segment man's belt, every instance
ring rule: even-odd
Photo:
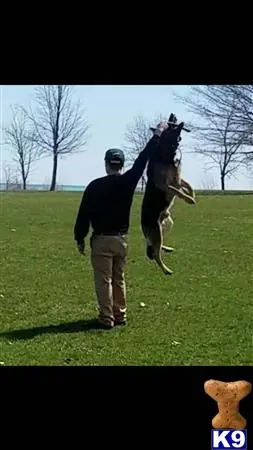
[[[93,234],[93,236],[123,236],[127,234],[127,232],[126,231],[122,232],[124,231],[119,232],[115,231],[108,231],[104,232],[94,231]]]

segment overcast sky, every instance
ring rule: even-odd
[[[122,147],[127,124],[137,115],[141,114],[149,119],[160,114],[167,116],[173,111],[177,116],[179,120],[191,121],[192,117],[183,105],[177,102],[173,96],[173,92],[186,93],[188,88],[184,86],[156,85],[116,85],[90,85],[76,86],[74,96],[80,100],[85,108],[90,127],[91,136],[84,152],[72,156],[68,155],[66,159],[60,160],[57,180],[58,184],[85,185],[93,179],[104,175],[104,152],[111,147]],[[196,188],[203,187],[203,182],[216,185],[212,187],[219,188],[219,174],[218,169],[210,171],[205,170],[207,166],[206,161],[201,156],[186,154],[190,147],[190,135],[183,134],[183,176]],[[18,86],[0,86],[0,100],[1,104],[0,115],[0,125],[7,125],[11,118],[10,105],[21,104],[25,107],[29,106],[34,90],[34,86]],[[51,158],[47,158],[38,162],[29,180],[30,183],[49,183],[51,178],[52,164]],[[237,179],[227,180],[227,189],[253,189],[253,180],[243,171],[237,175]],[[12,158],[10,150],[1,144],[0,162],[2,167],[4,163],[12,163]]]

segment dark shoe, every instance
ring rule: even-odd
[[[108,330],[113,328],[114,326],[114,324],[109,324],[102,322],[99,320],[94,320],[94,322],[92,324],[92,329],[101,329]]]
[[[98,321],[98,328],[104,329],[107,330],[112,329],[114,326],[114,324],[109,324]]]

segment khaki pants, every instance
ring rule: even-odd
[[[99,308],[99,313],[100,321],[106,324],[112,325],[116,322],[121,322],[126,320],[126,290],[124,274],[124,268],[126,263],[128,246],[126,236],[111,236],[99,235],[93,237],[91,241],[91,262],[93,267],[95,286]]]

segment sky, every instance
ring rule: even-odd
[[[70,155],[59,161],[57,181],[58,185],[86,185],[95,178],[105,175],[104,166],[104,155],[106,150],[113,147],[122,148],[125,142],[125,134],[127,125],[132,122],[133,118],[139,114],[151,120],[160,114],[167,118],[171,112],[176,114],[179,121],[193,121],[194,119],[184,106],[175,99],[173,92],[182,95],[187,94],[189,88],[185,86],[159,85],[85,85],[83,86],[75,86],[73,97],[80,100],[86,111],[86,116],[90,126],[90,137],[85,149],[82,153]],[[192,138],[185,132],[182,143],[183,161],[182,176],[190,182],[195,189],[202,188],[219,188],[219,168],[208,170],[207,160],[199,155],[186,153],[192,149]],[[20,86],[16,85],[0,86],[0,127],[8,125],[11,119],[11,105],[20,104],[28,108],[34,93],[34,86]],[[38,161],[29,178],[29,183],[38,184],[49,184],[51,179],[52,165],[51,157]],[[253,178],[246,172],[242,171],[236,174],[236,178],[227,179],[227,189],[253,189]],[[3,145],[3,134],[0,138],[0,162],[1,170],[4,164],[13,165],[11,149]],[[2,169],[0,176],[3,182]]]

